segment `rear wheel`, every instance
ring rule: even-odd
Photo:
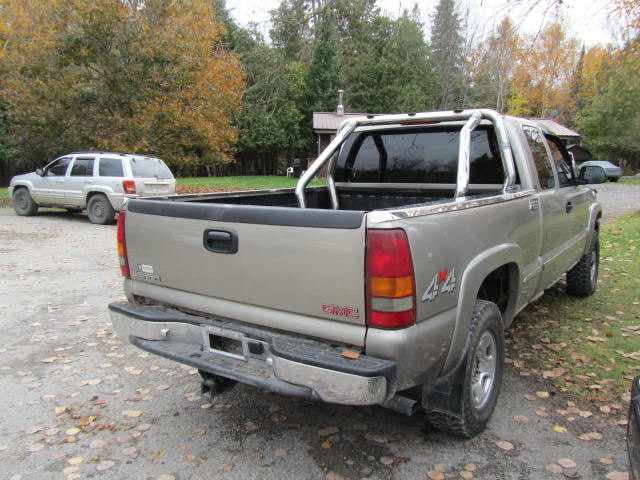
[[[115,213],[116,213],[107,197],[103,194],[95,194],[90,199],[87,206],[88,217],[91,223],[104,225],[114,223]]]
[[[474,306],[470,328],[469,348],[463,366],[463,371],[459,372],[457,384],[451,394],[459,396],[442,405],[458,405],[455,409],[440,408],[432,410],[427,409],[427,415],[431,424],[443,431],[459,437],[470,438],[482,432],[486,426],[495,408],[501,385],[504,365],[504,334],[501,313],[496,304],[478,299]]]
[[[34,201],[31,196],[27,188],[22,187],[15,190],[13,194],[13,201],[14,209],[17,214],[21,216],[32,216],[36,214],[38,209],[38,205]]]
[[[570,270],[566,273],[567,289],[567,293],[577,296],[588,296],[594,293],[597,287],[599,268],[599,258],[600,254],[599,247],[599,237],[597,229],[593,235],[591,246],[587,252],[583,255],[578,263]]]

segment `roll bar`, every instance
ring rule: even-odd
[[[457,179],[455,195],[456,199],[465,197],[468,192],[470,164],[471,133],[480,123],[484,119],[491,121],[494,126],[501,154],[505,175],[505,180],[503,186],[503,194],[512,191],[515,184],[516,173],[509,139],[502,115],[492,109],[473,109],[469,110],[438,112],[426,112],[411,114],[395,114],[349,118],[342,123],[333,139],[297,182],[295,192],[300,208],[306,208],[305,195],[305,189],[311,180],[325,164],[329,163],[327,170],[327,181],[332,209],[339,209],[339,202],[333,177],[334,155],[348,137],[357,127],[364,126],[391,125],[404,123],[427,122],[466,121],[460,132]]]

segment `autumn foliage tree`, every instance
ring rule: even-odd
[[[221,44],[224,28],[217,18],[212,3],[204,0],[150,0],[140,3],[115,0],[0,0],[2,19],[0,33],[4,48],[0,72],[0,100],[5,104],[15,161],[28,168],[41,164],[54,156],[74,149],[91,148],[144,153],[161,156],[179,170],[195,171],[230,160],[237,133],[231,122],[239,109],[244,88],[244,78],[237,56],[224,49]]]

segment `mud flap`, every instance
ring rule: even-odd
[[[423,408],[427,411],[440,411],[447,412],[456,416],[462,416],[462,412],[464,400],[464,382],[466,361],[463,361],[457,369],[454,374],[448,376],[429,389],[425,386],[423,390]]]

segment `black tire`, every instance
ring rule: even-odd
[[[599,235],[597,229],[593,235],[590,248],[581,258],[579,262],[570,270],[566,274],[567,287],[566,291],[571,295],[584,297],[592,295],[595,291],[597,287],[599,268],[600,249],[599,248]]]
[[[427,411],[427,416],[430,423],[437,428],[442,431],[461,438],[471,438],[482,432],[485,428],[495,408],[501,387],[504,365],[504,329],[501,313],[497,305],[491,302],[481,300],[477,300],[474,305],[470,327],[469,348],[459,378],[462,384],[458,386],[457,394],[461,396],[456,403],[460,406],[460,411],[454,412],[440,409]],[[492,353],[495,357],[495,367],[491,382],[477,381],[482,378],[478,363],[487,335],[494,340]],[[473,385],[483,386],[479,389],[474,389]]]
[[[116,213],[106,195],[102,194],[94,194],[89,200],[87,207],[87,211],[88,217],[91,223],[105,225],[114,223],[115,213]]]
[[[618,182],[619,178],[617,177],[612,177],[614,178],[610,178],[610,181],[614,182]]]
[[[14,209],[17,215],[24,216],[31,216],[36,215],[38,210],[38,206],[32,198],[27,188],[21,187],[15,190],[13,194],[13,203]]]

